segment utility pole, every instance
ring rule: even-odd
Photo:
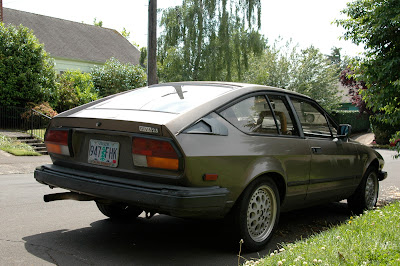
[[[2,0],[0,0],[0,22],[3,22],[3,5]]]
[[[148,15],[148,45],[147,50],[148,48],[147,59],[147,80],[148,86],[158,83],[157,76],[157,62],[156,58],[157,40],[157,0],[149,0]]]

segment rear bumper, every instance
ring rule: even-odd
[[[181,217],[191,217],[195,216],[212,217],[221,217],[228,211],[229,207],[227,203],[228,189],[215,186],[211,187],[187,187],[159,184],[133,180],[125,180],[122,183],[119,178],[91,173],[49,164],[37,168],[34,173],[35,179],[40,183],[55,187],[61,188],[102,199],[128,203],[144,209]]]

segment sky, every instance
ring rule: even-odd
[[[342,55],[356,56],[364,50],[348,41],[338,39],[343,35],[343,29],[331,23],[336,19],[345,17],[340,13],[351,0],[262,0],[262,27],[260,31],[271,43],[280,38],[286,41],[290,40],[301,48],[305,48],[311,45],[321,50],[323,54],[330,54],[332,47],[342,48]],[[103,22],[103,27],[114,29],[120,31],[125,27],[130,34],[129,40],[137,43],[140,47],[147,46],[147,26],[148,0],[116,0],[110,1],[102,0],[3,0],[3,7],[15,9],[68,20],[93,24],[94,19]],[[182,0],[157,0],[158,8],[165,8],[181,4]]]

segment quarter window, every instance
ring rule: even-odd
[[[265,96],[261,95],[248,98],[226,109],[220,113],[223,117],[240,130],[246,133],[276,134],[279,134],[278,129],[277,131],[276,121],[268,103]]]

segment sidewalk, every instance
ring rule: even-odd
[[[363,144],[367,146],[372,146],[373,140],[374,142],[375,137],[373,133],[363,133],[359,134],[356,134],[351,136],[351,140],[352,139]]]
[[[33,173],[36,167],[45,164],[51,163],[51,159],[48,155],[36,156],[15,156],[4,151],[0,150],[0,175],[7,174],[14,174]],[[16,131],[11,131],[0,129],[0,134],[4,135],[8,137],[22,137],[31,136],[28,134]]]
[[[51,163],[51,159],[48,155],[36,156],[15,156],[1,150],[0,151],[0,175],[9,174],[33,173],[36,167],[43,164],[47,164]]]

